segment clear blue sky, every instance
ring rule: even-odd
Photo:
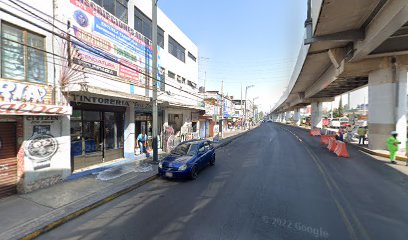
[[[199,49],[200,64],[199,85],[204,85],[204,71],[207,75],[206,90],[221,90],[221,80],[224,80],[224,92],[233,95],[235,99],[239,99],[241,94],[241,82],[243,86],[254,84],[256,86],[248,91],[248,98],[260,97],[255,102],[260,105],[262,110],[268,110],[279,98],[289,79],[303,39],[304,31],[304,22],[306,18],[306,0],[291,0],[287,1],[265,0],[250,1],[246,0],[159,0],[158,5],[181,29],[185,33],[195,42]]]

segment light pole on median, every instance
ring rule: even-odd
[[[246,129],[246,124],[247,114],[246,110],[247,104],[247,92],[249,88],[254,87],[254,85],[248,85],[250,86],[246,86],[245,93],[245,99],[244,114],[244,129]]]

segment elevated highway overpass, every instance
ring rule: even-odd
[[[322,126],[322,102],[334,101],[334,97],[358,88],[368,85],[369,93],[369,114],[368,118],[369,130],[369,149],[384,149],[385,141],[391,131],[397,129],[405,149],[406,129],[407,87],[408,46],[408,0],[309,0],[307,18],[305,22],[305,38],[298,57],[292,76],[284,93],[272,111],[277,119],[282,119],[285,113],[289,111],[295,111],[295,119],[299,119],[299,108],[309,105],[312,107],[312,126],[318,128]]]

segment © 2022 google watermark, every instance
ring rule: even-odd
[[[309,226],[300,222],[295,222],[290,220],[277,217],[274,217],[262,216],[262,219],[265,224],[270,224],[279,227],[285,228],[296,231],[304,232],[309,234],[316,238],[321,238],[328,239],[329,237],[329,233],[320,227],[315,227]]]

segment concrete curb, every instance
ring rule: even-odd
[[[36,221],[30,221],[23,226],[19,226],[18,229],[14,228],[4,233],[3,232],[3,237],[6,237],[6,239],[15,239],[30,240],[35,238],[59,226],[84,214],[127,193],[128,193],[158,178],[157,174],[132,184],[121,189],[117,189],[112,193],[107,194],[107,196],[103,196],[103,198],[94,201],[87,199],[88,203],[84,205],[80,203],[73,203],[83,206],[66,206],[67,209],[62,210],[62,214],[52,214],[51,212],[51,221],[41,224],[41,219],[39,219]],[[258,127],[254,127],[253,129],[240,133],[227,139],[227,140],[214,148],[218,149],[227,145],[238,138],[248,133]],[[39,218],[50,218],[49,213]],[[34,227],[35,231],[30,230],[29,227]],[[26,229],[20,229],[23,227]]]
[[[142,186],[149,182],[158,178],[158,175],[153,175],[135,183],[127,184],[118,187],[122,189],[115,189],[110,192],[98,194],[67,205],[60,209],[57,209],[36,219],[27,222],[20,226],[14,228],[2,233],[2,238],[9,239],[19,239],[28,240],[33,239],[57,227],[98,207]],[[33,229],[37,229],[34,232]]]
[[[216,149],[223,147],[227,145],[236,139],[244,135],[257,128],[259,126],[257,126],[253,128],[244,132],[238,134],[229,138],[227,138],[227,140],[219,145],[214,147]]]
[[[359,146],[353,143],[351,143],[347,144],[362,151],[367,153],[371,155],[387,158],[391,157],[390,156],[389,154],[377,152],[361,146]],[[307,132],[310,129],[308,129],[293,125],[289,125],[280,123],[277,123],[286,126],[296,127],[297,128],[303,130]],[[404,158],[406,157],[396,156],[396,160],[403,161],[405,162],[408,159]]]

